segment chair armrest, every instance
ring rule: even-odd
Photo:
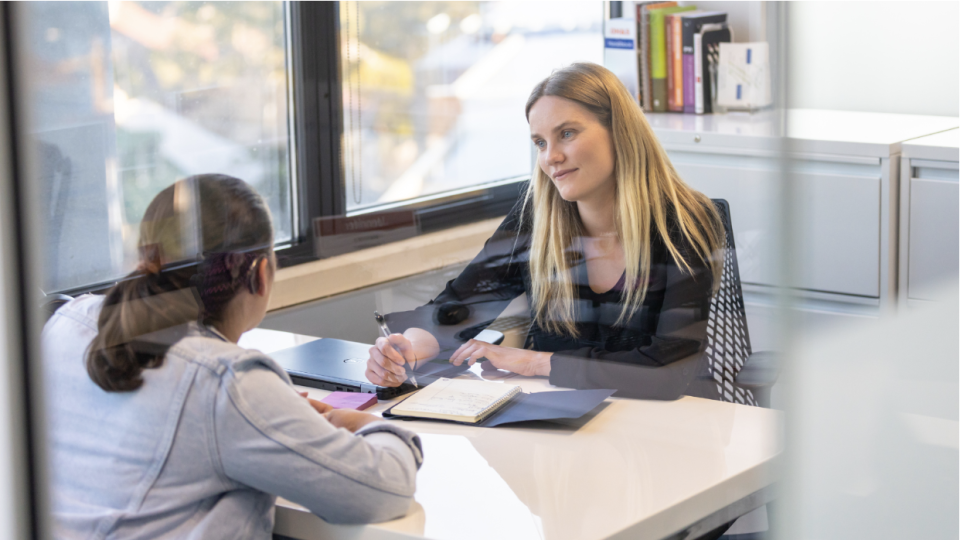
[[[753,352],[745,361],[743,366],[736,377],[735,383],[738,387],[752,390],[772,387],[776,382],[780,373],[781,365],[779,353],[772,351]]]

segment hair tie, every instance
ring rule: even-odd
[[[145,274],[159,274],[162,268],[162,248],[160,244],[154,243],[140,246],[140,261],[136,269],[139,272]]]
[[[161,270],[161,266],[155,262],[141,261],[138,265],[136,269],[137,272],[147,275],[150,274],[159,274]]]

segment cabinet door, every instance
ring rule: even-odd
[[[683,179],[691,186],[713,199],[724,199],[730,204],[730,215],[733,228],[741,280],[745,283],[775,285],[779,273],[777,263],[779,224],[777,220],[778,201],[776,195],[777,177],[778,172],[770,166],[738,167],[689,162],[690,155],[684,159],[671,155],[675,167]]]
[[[797,287],[817,291],[848,294],[870,297],[880,297],[880,233],[881,177],[874,177],[797,171],[789,179],[798,183],[797,189],[799,222],[796,237],[799,244]]]
[[[791,163],[789,181],[795,183],[793,191],[799,222],[795,232],[800,266],[794,273],[793,287],[822,292],[879,297],[880,215],[880,166],[801,161]],[[671,152],[670,157],[681,176],[689,184],[712,198],[725,198],[730,204],[742,282],[763,285],[779,285],[778,257],[781,238],[779,186],[781,170],[776,160],[754,157]]]
[[[912,178],[910,189],[908,295],[910,299],[936,300],[936,289],[945,282],[956,282],[958,278],[960,231],[960,184],[955,171],[942,171],[941,178]]]

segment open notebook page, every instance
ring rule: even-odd
[[[501,406],[520,391],[520,386],[471,380],[458,380],[441,378],[416,393],[392,409],[392,414],[397,415],[444,419],[465,422],[478,422]]]

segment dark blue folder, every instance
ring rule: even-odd
[[[578,418],[594,409],[616,391],[611,389],[592,389],[586,390],[551,391],[532,393],[520,393],[498,410],[479,423],[461,422],[448,420],[395,415],[391,413],[393,406],[382,414],[385,418],[450,422],[483,427],[492,427],[510,423],[537,420],[572,419]]]

